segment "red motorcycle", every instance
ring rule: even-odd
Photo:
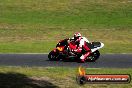
[[[61,60],[66,61],[80,61],[80,56],[85,53],[85,51],[83,48],[82,51],[83,52],[79,53],[71,51],[73,47],[71,45],[75,46],[74,42],[72,40],[68,39],[66,39],[59,41],[59,42],[56,46],[56,48],[51,51],[48,55],[49,60],[52,61],[57,61]],[[100,54],[101,53],[97,50],[103,47],[102,43],[103,44],[104,43],[98,42],[91,42],[93,43],[88,43],[88,44],[91,49],[91,51],[94,51],[87,57],[86,61],[92,61],[92,62],[97,60],[99,58]],[[70,42],[70,47],[69,45]]]

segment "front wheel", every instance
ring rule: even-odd
[[[58,55],[56,52],[52,51],[48,54],[48,57],[51,62],[52,61],[58,61],[59,60]]]

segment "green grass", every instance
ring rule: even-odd
[[[111,2],[107,0],[101,1],[102,0],[97,1],[99,0],[92,1],[94,0],[66,0],[68,1],[62,0],[41,0],[34,2],[33,1],[33,0],[28,1],[24,0],[23,1],[19,0],[14,0],[10,1],[6,0],[5,1],[1,1],[1,7],[0,22],[4,23],[17,24],[42,24],[48,26],[58,26],[71,28],[72,27],[98,27],[96,28],[101,27],[122,27],[131,28],[132,21],[131,20],[132,13],[131,10],[131,2],[128,2],[128,0],[124,1],[125,0],[119,1],[112,0]]]
[[[49,52],[55,47],[57,42],[62,39],[70,37],[74,33],[74,29],[73,31],[64,29],[62,30],[57,31],[57,29],[48,29],[47,27],[47,30],[35,29],[25,29],[21,30],[17,29],[7,30],[0,30],[0,50],[1,53],[40,53]],[[78,29],[79,32],[81,30],[81,33],[85,35],[90,41],[94,40],[95,41],[100,41],[104,43],[105,45],[105,46],[102,50],[101,48],[101,53],[131,53],[132,49],[131,46],[132,42],[131,40],[132,36],[131,34],[131,30],[101,30],[99,31],[95,29],[93,30],[87,30]],[[53,31],[50,31],[51,30]]]
[[[131,53],[132,49],[132,15],[132,5],[130,1],[128,0],[38,0],[34,2],[33,0],[0,0],[0,53],[40,53],[49,52],[56,44],[59,40],[65,38],[73,36],[74,32],[78,31],[80,32],[90,40],[93,41],[100,41],[104,42],[105,46],[101,51],[103,53]]]
[[[72,88],[94,88],[118,88],[116,87],[123,88],[130,88],[132,86],[132,82],[129,84],[86,84],[82,86],[78,85],[76,82],[76,76],[78,73],[78,69],[76,68],[57,67],[56,68],[52,67],[9,67],[1,66],[0,69],[0,79],[1,81],[0,86],[7,88],[6,85],[1,84],[3,83],[8,84],[8,88],[10,87],[25,88],[42,88],[54,86],[56,88],[60,87],[61,88],[69,87]],[[86,71],[87,74],[130,74],[132,77],[132,69],[116,69],[100,68],[101,69],[93,68],[87,68]],[[16,81],[14,83],[14,80],[18,80]],[[24,82],[21,82],[22,81]]]

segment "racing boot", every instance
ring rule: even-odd
[[[88,55],[89,57],[90,53],[91,52],[87,52],[87,53],[81,56],[80,58],[81,62],[85,62],[85,61]]]

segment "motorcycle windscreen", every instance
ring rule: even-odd
[[[62,40],[55,46],[58,47],[67,45],[67,39],[63,39],[65,40]]]

